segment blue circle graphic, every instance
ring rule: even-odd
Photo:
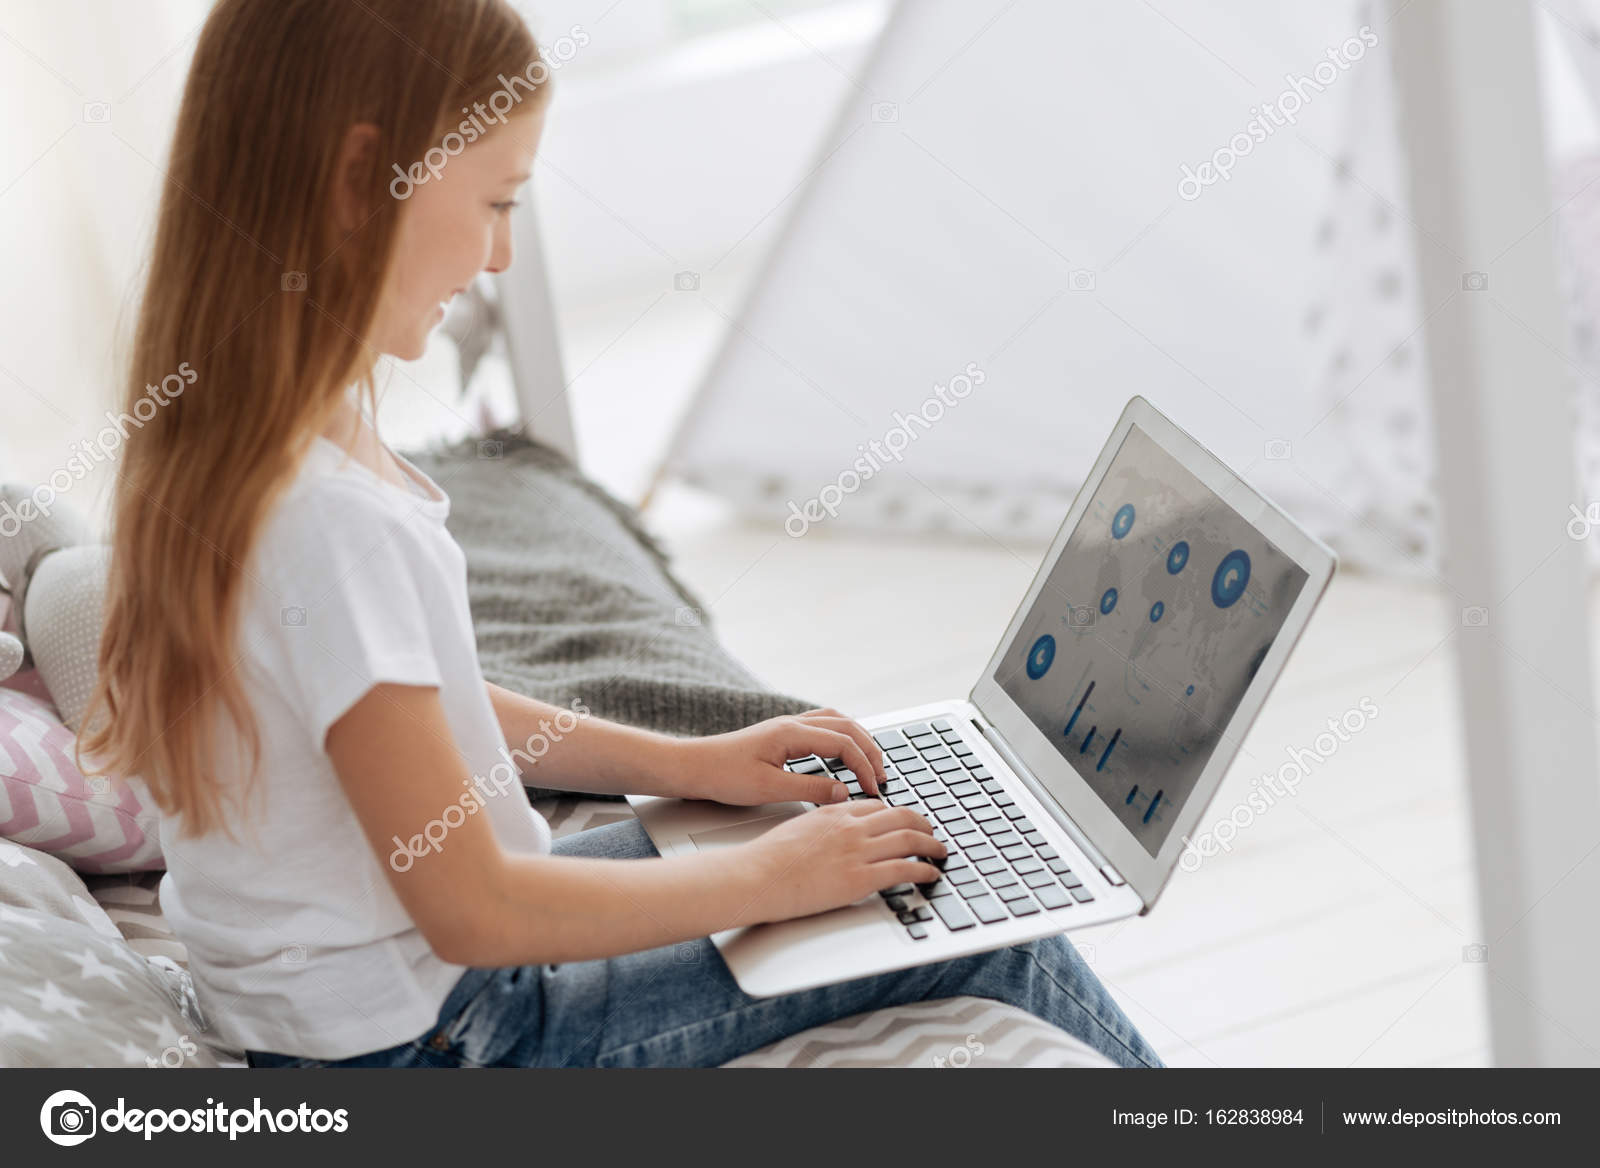
[[[1038,680],[1047,672],[1053,662],[1056,646],[1053,636],[1045,634],[1036,641],[1030,651],[1025,669],[1030,679]]]
[[[1115,514],[1111,528],[1114,538],[1121,539],[1125,537],[1132,528],[1135,520],[1135,507],[1130,503],[1122,506]]]
[[[1100,612],[1104,615],[1109,615],[1115,607],[1118,599],[1118,591],[1114,588],[1109,588],[1103,595],[1100,601]]]
[[[1186,691],[1186,695],[1193,695],[1195,687],[1192,684],[1187,687]]]
[[[1186,541],[1179,541],[1171,549],[1167,558],[1167,569],[1170,574],[1177,574],[1183,569],[1189,558],[1189,546]]]
[[[1159,621],[1164,613],[1164,603],[1160,601],[1156,601],[1153,605],[1150,611],[1150,619],[1152,623]]]
[[[1251,565],[1248,553],[1237,549],[1228,553],[1219,564],[1212,582],[1212,599],[1219,608],[1229,608],[1243,595],[1250,576]]]

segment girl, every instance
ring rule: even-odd
[[[840,907],[896,883],[934,880],[945,849],[921,815],[874,800],[844,801],[843,783],[783,771],[787,757],[841,756],[875,795],[883,758],[863,727],[831,708],[702,739],[678,739],[585,717],[487,685],[478,667],[461,551],[443,526],[450,502],[439,486],[380,440],[372,425],[378,357],[417,358],[456,292],[513,262],[508,214],[531,168],[551,87],[534,41],[505,0],[220,0],[201,34],[183,97],[136,335],[125,412],[141,420],[120,453],[108,567],[86,549],[49,553],[76,537],[63,517],[0,540],[0,569],[20,595],[24,634],[96,773],[144,775],[162,812],[163,902],[217,1036],[258,1066],[713,1065],[826,1021],[894,1003],[970,994],[1016,1003],[1128,1065],[1158,1065],[1156,1057],[1062,937],[773,999],[750,999],[731,979],[707,933]],[[506,746],[539,733],[556,742],[540,762],[542,783],[579,791],[652,793],[752,804],[796,798],[827,804],[737,848],[662,859],[635,823],[596,829],[557,843],[518,787],[485,787]],[[104,588],[103,615],[82,621],[84,576]]]

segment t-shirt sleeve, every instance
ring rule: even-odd
[[[274,688],[298,715],[313,748],[322,751],[328,730],[375,686],[385,683],[440,687],[441,677],[430,630],[428,565],[419,552],[415,534],[359,491],[332,485],[284,500],[268,520],[252,557],[253,599],[247,614],[246,630]]]

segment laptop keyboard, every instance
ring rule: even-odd
[[[949,720],[940,719],[874,732],[874,739],[887,756],[882,797],[888,805],[914,808],[933,825],[935,836],[948,847],[941,878],[930,884],[900,884],[879,893],[913,939],[925,940],[935,926],[955,932],[1093,901],[1094,897],[980,760]],[[842,760],[811,757],[787,761],[786,769],[799,773],[828,773],[846,783],[852,799],[871,798]]]

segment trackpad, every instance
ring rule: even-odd
[[[778,813],[703,832],[690,833],[690,838],[699,850],[706,851],[745,843],[757,838],[780,823],[809,809],[808,805],[796,802],[785,805],[788,809]]]

